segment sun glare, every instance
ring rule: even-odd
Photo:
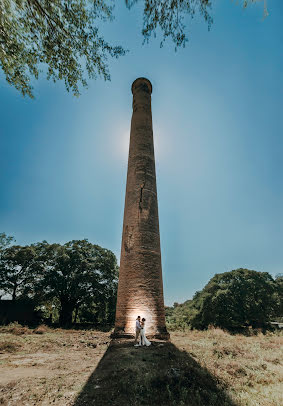
[[[123,160],[121,161],[127,162],[129,149],[130,133],[130,128],[129,130],[123,129],[118,130],[120,131],[116,131],[114,132],[118,135],[113,136],[113,150],[112,148],[113,159],[120,161]]]

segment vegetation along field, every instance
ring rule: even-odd
[[[282,404],[282,385],[283,377],[282,360],[283,336],[280,332],[243,335],[238,334],[232,335],[220,329],[215,329],[171,332],[171,342],[154,341],[149,348],[134,348],[132,341],[110,341],[110,333],[91,330],[73,330],[53,329],[43,326],[33,329],[14,324],[1,328],[0,339],[0,362],[1,366],[0,383],[0,405],[76,405],[183,405],[197,406],[203,405],[232,406],[277,406]]]

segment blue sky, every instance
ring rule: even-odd
[[[88,238],[92,242],[110,249],[119,257],[120,250],[132,97],[130,89],[132,81],[141,75],[149,78],[153,85],[152,103],[158,190],[165,303],[182,302],[201,289],[214,274],[242,267],[269,272],[273,275],[283,271],[283,189],[282,184],[283,166],[282,115],[283,73],[283,4],[281,0],[268,0],[269,17],[264,19],[262,1],[244,10],[233,1],[216,0],[212,12],[214,22],[209,33],[206,24],[199,18],[187,21],[190,39],[185,48],[174,52],[174,45],[168,41],[163,48],[159,47],[160,36],[143,46],[141,34],[142,10],[138,7],[129,11],[121,4],[115,10],[116,20],[102,28],[106,38],[129,49],[129,53],[118,60],[110,61],[111,82],[93,81],[78,99],[66,92],[62,83],[53,84],[42,78],[35,83],[35,100],[24,98],[1,77],[0,168],[1,195],[0,206],[0,230],[14,236],[19,244],[27,244],[45,239],[51,242],[65,242],[72,239]]]

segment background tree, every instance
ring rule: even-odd
[[[21,298],[25,298],[33,296],[34,292],[34,286],[38,271],[38,264],[36,260],[37,256],[34,247],[30,246],[25,246],[13,245],[15,246],[8,247],[2,250],[0,258],[0,289],[4,294],[8,295],[14,300]]]
[[[100,75],[106,80],[110,78],[107,65],[107,57],[118,57],[126,52],[119,46],[113,46],[106,42],[101,35],[97,26],[99,20],[112,20],[112,8],[103,0],[0,0],[0,63],[8,82],[14,86],[24,95],[33,96],[31,82],[32,77],[38,78],[41,69],[47,69],[47,78],[54,81],[63,79],[67,90],[71,90],[75,95],[79,94],[79,82],[84,86],[87,86],[85,72],[90,79]]]
[[[14,237],[10,236],[7,236],[6,233],[2,232],[4,233],[0,233],[0,258],[1,260],[1,256],[5,248],[11,245],[14,240]],[[1,268],[0,270],[0,300],[5,293],[4,289],[3,291],[1,286],[2,284],[1,279]]]
[[[8,236],[4,233],[0,233],[0,256],[1,254],[1,253],[5,248],[9,246],[15,241],[14,237],[10,236]]]
[[[166,322],[167,322],[171,330],[178,329],[176,330],[182,329],[186,329],[188,326],[188,321],[190,320],[191,312],[190,306],[191,300],[187,300],[182,304],[174,303],[172,307],[165,307]]]
[[[70,325],[72,322],[72,316],[75,309],[78,313],[80,307],[85,306],[91,307],[99,305],[104,313],[107,309],[107,304],[115,300],[115,294],[117,282],[118,270],[117,261],[115,256],[112,252],[97,245],[92,244],[86,240],[73,240],[63,245],[43,243],[36,244],[36,249],[39,254],[39,259],[43,264],[44,270],[43,277],[36,289],[44,300],[58,299],[60,306],[59,312],[60,314],[59,321],[61,325]]]
[[[283,322],[283,273],[280,273],[276,275],[275,280],[277,289],[278,303],[277,312],[275,317],[277,321]]]
[[[174,309],[170,322],[178,326],[188,325],[193,328],[204,329],[210,325],[231,330],[249,326],[256,327],[265,327],[278,311],[278,291],[277,286],[271,275],[266,272],[259,272],[242,268],[235,270],[215,275],[201,291],[196,293],[191,301],[188,301]]]

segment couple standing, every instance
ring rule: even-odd
[[[136,320],[136,333],[134,346],[139,346],[143,345],[150,346],[151,344],[151,342],[146,338],[145,333],[145,323],[146,319],[144,318],[141,319],[139,315]],[[139,339],[139,343],[138,341]]]

